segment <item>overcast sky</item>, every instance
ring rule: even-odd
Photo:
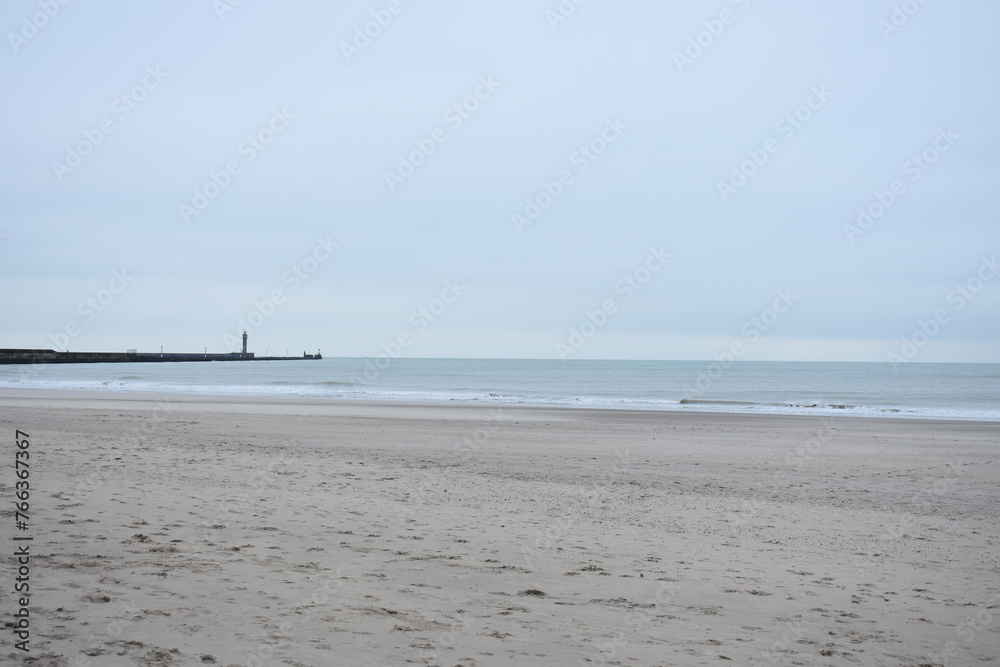
[[[1000,361],[1000,277],[996,276],[1000,182],[1000,4],[986,0],[942,2],[721,0],[710,2],[508,0],[492,3],[410,0],[344,3],[207,0],[152,3],[11,0],[0,11],[3,32],[0,209],[0,346],[105,351],[230,351],[245,327],[256,352],[321,350],[327,356],[373,356],[387,349],[411,357],[710,359],[737,344],[741,359],[885,361],[892,353],[917,361]]]

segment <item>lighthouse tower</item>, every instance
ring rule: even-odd
[[[245,355],[247,354],[247,347],[248,335],[246,331],[244,331],[242,337],[243,344],[242,345],[242,354]]]

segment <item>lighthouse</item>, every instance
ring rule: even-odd
[[[244,331],[242,337],[243,344],[242,345],[242,354],[245,355],[247,354],[247,347],[248,335],[246,331]]]

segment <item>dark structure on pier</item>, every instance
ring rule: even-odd
[[[244,331],[242,352],[218,353],[141,353],[133,350],[123,353],[79,352],[60,352],[52,350],[32,349],[0,349],[0,364],[40,364],[77,363],[132,363],[155,362],[194,362],[217,361],[281,361],[322,359],[321,353],[311,354],[303,353],[302,357],[278,357],[274,356],[256,357],[254,353],[247,351],[248,334]]]

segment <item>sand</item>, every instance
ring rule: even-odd
[[[4,437],[2,548],[13,554],[16,535],[31,534],[30,654],[17,651],[9,628],[1,636],[0,663],[42,665],[292,665],[997,665],[1000,648],[1000,423],[547,409],[400,405],[90,393],[0,392],[0,424]],[[30,433],[31,502],[29,531],[14,530],[14,429]],[[15,561],[7,557],[2,575],[2,616],[11,625]]]

